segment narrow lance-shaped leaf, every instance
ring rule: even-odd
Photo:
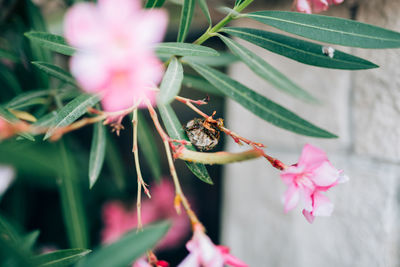
[[[159,110],[161,117],[169,136],[173,139],[180,140],[185,140],[189,141],[179,120],[170,105],[158,105]],[[190,171],[191,170],[194,175],[204,182],[209,184],[213,184],[212,179],[211,179],[205,166],[202,164],[190,162],[185,161],[185,162]],[[196,151],[192,144],[186,146],[188,149]]]
[[[189,56],[185,56],[183,60],[186,61],[196,62],[196,63],[203,64],[210,66],[220,67],[221,66],[226,66],[238,61],[239,59],[238,57],[229,52],[219,52],[218,56]]]
[[[206,80],[202,77],[188,74],[185,74],[183,80],[183,84],[187,87],[196,89],[206,93],[220,96],[224,95],[216,88]]]
[[[248,49],[236,42],[229,38],[219,35],[222,40],[229,48],[232,52],[242,59],[245,64],[259,76],[267,81],[277,88],[281,90],[286,93],[298,98],[311,102],[318,102],[315,98],[306,91],[301,88],[290,80],[284,75],[261,58],[257,55]]]
[[[278,127],[303,135],[322,138],[335,138],[336,136],[306,121],[290,111],[259,94],[251,90],[245,86],[226,75],[218,71],[207,66],[193,63],[189,63],[194,69],[227,96],[231,98],[256,115]]]
[[[142,231],[133,230],[126,234],[120,239],[110,245],[105,246],[97,250],[84,259],[82,264],[78,266],[90,267],[94,266],[99,267],[122,266],[127,266],[140,257],[144,255],[146,251],[151,250],[155,245],[167,232],[170,225],[165,222],[160,223],[145,227]]]
[[[75,49],[67,44],[62,36],[56,35],[46,32],[40,32],[32,31],[24,34],[24,35],[32,41],[39,45],[52,51],[60,53],[69,56],[73,55],[75,51]]]
[[[50,90],[38,90],[36,91],[31,91],[24,93],[18,95],[7,103],[5,106],[8,108],[24,107],[28,105],[35,99],[38,98],[45,96],[47,96],[53,92]]]
[[[159,153],[157,148],[155,139],[153,134],[143,114],[139,110],[138,115],[138,146],[140,150],[143,154],[153,176],[159,183],[161,179],[161,165]]]
[[[245,16],[287,32],[307,38],[323,42],[347,46],[365,48],[396,48],[400,47],[400,33],[368,24],[347,19],[334,17],[311,14],[305,14],[297,12],[275,11],[259,11],[243,15]]]
[[[72,249],[65,249],[39,255],[31,258],[35,265],[42,267],[58,267],[69,266],[75,263],[87,255],[91,250],[80,248],[76,248]]]
[[[2,85],[2,90],[8,90],[6,89],[12,90],[15,95],[17,95],[21,93],[22,91],[22,89],[18,80],[15,74],[8,69],[5,65],[0,64],[0,81]]]
[[[162,7],[165,1],[166,0],[148,0],[146,3],[145,8],[158,8]]]
[[[52,122],[53,126],[48,130],[44,138],[45,141],[48,138],[53,135],[57,128],[66,126],[70,124],[87,112],[87,108],[92,106],[99,102],[99,97],[96,95],[91,95],[83,94],[70,102],[58,111],[56,118]]]
[[[180,20],[180,24],[179,28],[177,41],[180,42],[184,42],[189,30],[189,29],[192,19],[194,11],[195,4],[195,0],[184,0],[184,3],[182,9]]]
[[[330,52],[324,51],[328,48],[318,44],[275,33],[256,29],[228,27],[222,30],[227,33],[243,39],[270,51],[292,59],[302,63],[326,68],[354,70],[376,68],[378,66],[368,61],[334,49]]]
[[[159,54],[175,55],[180,56],[218,56],[219,54],[217,51],[211,48],[201,45],[192,44],[186,43],[167,42],[163,43],[159,43],[156,47],[156,53]]]
[[[89,163],[89,187],[92,188],[99,176],[104,162],[106,146],[106,132],[105,127],[102,122],[99,122],[94,125],[93,132],[93,137],[91,147]]]
[[[76,87],[77,85],[74,79],[71,75],[71,74],[59,67],[48,63],[42,62],[32,62],[33,65],[42,71],[48,74],[49,75],[59,79]]]
[[[183,77],[183,68],[181,64],[176,57],[173,57],[169,64],[169,65],[161,83],[160,88],[160,92],[158,98],[158,102],[161,104],[168,104],[173,101],[175,97],[180,91]]]
[[[212,22],[210,14],[206,0],[197,0],[200,7],[204,15],[205,15],[210,27],[212,26]]]
[[[77,170],[73,158],[67,150],[64,140],[61,140],[59,144],[60,150],[60,163],[62,167],[59,171],[59,175],[60,179],[59,186],[62,209],[64,221],[67,231],[69,241],[71,248],[86,248],[88,245],[88,235],[86,225],[86,219],[83,204],[82,195],[77,178]]]

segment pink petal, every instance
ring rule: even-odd
[[[77,53],[71,58],[70,63],[70,69],[72,74],[77,80],[79,84],[83,90],[89,93],[100,92],[104,87],[110,77],[110,73],[107,64],[102,57],[96,56],[95,54],[83,53]]]
[[[134,16],[136,12],[140,11],[141,4],[139,0],[98,0],[98,5],[101,15],[104,19],[106,24],[122,24]]]
[[[131,266],[134,267],[152,267],[152,265],[151,265],[146,261],[145,257],[143,257],[135,261],[133,265]]]
[[[157,43],[162,41],[166,31],[168,22],[168,17],[167,13],[163,10],[147,10],[137,14],[140,16],[134,21],[136,30],[135,35],[140,37],[140,42],[146,45]]]
[[[303,149],[298,164],[298,166],[303,166],[305,167],[305,171],[309,172],[314,170],[314,169],[319,167],[321,165],[326,161],[328,161],[328,159],[325,153],[325,152],[320,149],[309,144],[306,144]]]
[[[230,266],[239,267],[248,267],[248,265],[239,259],[230,254],[229,253],[229,248],[224,246],[217,246],[217,248],[220,252],[222,255],[224,259],[224,263]]]
[[[325,0],[313,0],[313,12],[318,13],[324,11],[325,11],[328,9],[328,5],[329,6],[327,1]]]
[[[201,266],[199,261],[198,256],[196,252],[191,252],[178,266],[179,267],[199,267]]]
[[[339,178],[339,171],[333,167],[330,163],[326,161],[319,167],[314,170],[312,178],[311,178],[314,183],[318,186],[326,187],[327,186],[332,186],[336,184]]]
[[[304,216],[307,220],[309,223],[313,223],[313,222],[315,218],[316,217],[309,212],[310,211],[303,210],[302,212]]]
[[[284,211],[287,212],[294,208],[298,203],[300,199],[300,194],[299,189],[296,185],[292,184],[294,185],[290,185],[285,193],[284,200]]]
[[[315,195],[314,196],[313,201],[314,199],[313,208],[313,215],[316,216],[329,216],[332,214],[334,206],[332,202],[329,199],[329,198],[322,194],[318,192],[317,192],[313,194]]]
[[[100,18],[95,4],[89,3],[78,3],[68,10],[65,17],[64,28],[64,32],[66,39],[68,43],[79,48],[87,48],[91,46],[100,42],[101,36],[101,27],[99,22]]]
[[[312,211],[313,207],[313,201],[312,196],[315,190],[307,187],[303,187],[300,192],[301,199],[302,203],[303,201],[304,209],[308,211]]]
[[[286,185],[288,185],[292,184],[295,180],[297,176],[302,174],[304,170],[304,167],[292,166],[290,166],[281,172],[280,176],[283,181]]]
[[[296,9],[297,11],[305,13],[310,14],[312,13],[311,4],[310,6],[309,0],[297,0],[296,4],[294,5],[296,5]]]

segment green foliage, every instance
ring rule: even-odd
[[[177,40],[179,42],[184,42],[189,30],[190,25],[192,20],[196,0],[184,0],[184,1],[181,14],[180,23]]]
[[[372,25],[352,20],[334,17],[311,14],[305,14],[296,12],[276,11],[258,11],[243,15],[246,17],[256,20],[284,31],[317,41],[328,43],[354,47],[367,48],[396,48],[400,47],[400,33],[392,31]]]
[[[284,35],[266,31],[256,29],[229,27],[222,30],[227,33],[252,43],[270,51],[303,63],[315,66],[336,69],[341,69],[356,70],[376,68],[378,66],[368,61],[337,50],[334,51],[334,55],[331,57],[324,53],[324,46],[322,45],[298,39]]]
[[[52,136],[56,130],[60,127],[66,126],[72,123],[81,116],[87,112],[87,108],[92,106],[99,102],[99,97],[96,95],[92,95],[82,94],[70,102],[65,106],[58,111],[56,116],[53,122],[52,121],[53,126],[46,132],[44,139],[45,140]]]
[[[218,56],[214,55],[212,56],[200,56],[202,57],[196,56],[185,56],[182,60],[187,61],[195,62],[200,64],[204,64],[210,66],[218,67],[227,66],[238,61],[240,59],[239,58],[231,53],[225,52],[219,52]]]
[[[263,96],[251,90],[245,86],[226,75],[218,71],[207,66],[194,63],[189,63],[190,66],[228,97],[231,98],[256,115],[278,127],[283,128],[296,133],[308,136],[323,138],[335,138],[336,136],[306,121],[298,116],[294,113],[275,103]]]
[[[184,140],[189,141],[179,120],[172,108],[168,105],[158,105],[159,111],[163,122],[168,134],[172,139],[179,140]],[[185,161],[186,165],[193,174],[201,180],[209,184],[213,184],[212,179],[211,179],[205,166],[202,164],[191,162]],[[189,149],[195,151],[194,145],[185,145]]]
[[[104,162],[106,147],[106,131],[105,127],[102,122],[99,122],[94,125],[93,131],[93,135],[90,153],[89,166],[89,186],[91,189],[96,182],[99,176]]]
[[[202,77],[188,74],[185,74],[182,83],[187,87],[196,89],[206,93],[214,95],[223,96],[223,94],[216,88],[206,80]]]
[[[183,68],[181,64],[176,57],[173,57],[170,62],[162,80],[160,87],[160,92],[158,98],[159,103],[164,105],[168,104],[173,101],[175,97],[180,91],[183,78]]]
[[[59,67],[51,64],[50,63],[40,62],[31,62],[35,67],[51,76],[52,76],[60,80],[70,84],[76,87],[77,87],[77,85],[74,79],[71,75],[71,74]]]
[[[116,242],[98,249],[85,258],[83,262],[78,266],[83,267],[90,267],[94,266],[99,267],[107,267],[112,266],[117,267],[121,266],[122,267],[126,266],[143,255],[147,251],[153,248],[158,241],[166,234],[170,226],[170,224],[166,222],[162,222],[145,227],[142,231],[138,231],[135,229],[126,234]]]
[[[44,254],[39,255],[31,258],[35,265],[42,267],[58,267],[69,266],[77,262],[91,252],[91,250],[78,248],[73,249],[68,249],[60,250]]]
[[[56,35],[50,33],[44,32],[31,31],[31,32],[24,33],[26,37],[36,44],[42,47],[61,54],[69,56],[73,55],[75,51],[75,49],[70,46],[66,43],[64,38],[62,36]]]
[[[207,4],[206,0],[197,0],[200,7],[204,15],[205,15],[210,27],[212,26],[212,22],[209,10]]]
[[[148,0],[146,3],[145,8],[158,8],[162,7],[165,1],[166,0]]]
[[[265,61],[257,55],[238,43],[229,38],[219,35],[219,36],[232,52],[238,56],[252,71],[270,83],[275,87],[280,90],[293,96],[310,102],[316,102],[317,100],[306,91],[301,88],[276,69],[270,65]]]
[[[161,43],[156,46],[156,53],[164,55],[164,54],[168,55],[185,56],[197,56],[201,57],[206,56],[218,56],[219,54],[217,51],[211,48],[194,44],[184,43],[179,43],[168,42],[164,43]]]

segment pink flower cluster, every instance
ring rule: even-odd
[[[340,4],[345,0],[295,0],[293,4],[295,9],[297,11],[309,14],[314,13],[318,13],[324,11],[328,9],[330,5],[336,4]]]
[[[190,223],[185,214],[178,215],[173,207],[174,199],[174,188],[172,183],[165,179],[158,185],[152,186],[152,196],[151,200],[146,200],[142,201],[142,222],[144,225],[162,219],[168,219],[172,220],[172,225],[165,237],[158,243],[157,248],[161,250],[175,247],[181,244],[190,231]],[[105,204],[102,211],[104,226],[102,233],[102,242],[107,244],[116,241],[125,233],[137,227],[137,213],[135,207],[131,210],[127,210],[125,206],[119,201],[113,201]]]
[[[202,225],[194,225],[194,233],[192,238],[186,245],[186,246],[190,253],[177,267],[222,267],[226,265],[237,267],[247,267],[248,265],[243,262],[230,254],[229,253],[229,248],[222,246],[217,246],[213,244],[209,237],[205,234]]]
[[[161,80],[163,73],[163,67],[153,50],[154,44],[160,42],[165,34],[167,23],[167,14],[161,10],[142,10],[140,0],[97,0],[98,4],[90,3],[79,3],[75,5],[67,12],[64,27],[65,36],[68,43],[77,48],[77,51],[71,59],[70,64],[71,73],[77,80],[83,90],[89,93],[101,93],[103,108],[107,111],[119,111],[131,107],[143,98],[147,98],[153,103],[155,99],[155,91],[151,89]]]
[[[341,171],[334,168],[323,151],[311,145],[308,144],[304,147],[298,163],[285,169],[281,173],[281,178],[288,188],[284,196],[284,202],[285,212],[295,208],[300,201],[303,206],[303,215],[311,224],[316,216],[330,216],[333,210],[333,203],[321,192],[325,192],[339,183],[347,181],[348,177],[343,175]]]

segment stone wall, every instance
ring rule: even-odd
[[[230,75],[253,89],[301,115],[308,120],[341,136],[338,140],[322,140],[299,136],[269,125],[233,101],[228,101],[226,123],[229,128],[253,140],[266,143],[269,153],[288,163],[296,163],[304,143],[312,143],[326,150],[334,166],[345,171],[350,178],[349,182],[333,188],[328,194],[335,204],[335,211],[330,218],[316,218],[313,225],[308,224],[298,209],[284,214],[281,197],[286,189],[279,177],[279,173],[262,160],[229,165],[224,170],[224,196],[222,238],[223,243],[231,247],[233,254],[248,262],[250,266],[291,266],[295,267],[346,266],[400,266],[400,74],[400,50],[371,50],[351,49],[352,53],[381,65],[379,69],[364,71],[347,71],[331,70],[307,66],[271,53],[247,43],[247,47],[254,51],[321,100],[322,105],[310,105],[294,99],[276,90],[252,73],[245,65],[239,63],[230,68]],[[400,0],[373,1],[356,1],[332,8],[329,15],[348,17],[354,12],[358,20],[395,30],[400,32]],[[237,25],[272,30],[265,25],[250,21],[239,21]],[[269,9],[290,10],[290,1],[281,1],[276,5],[263,7]],[[240,149],[233,142],[227,141],[227,150],[234,151]]]

